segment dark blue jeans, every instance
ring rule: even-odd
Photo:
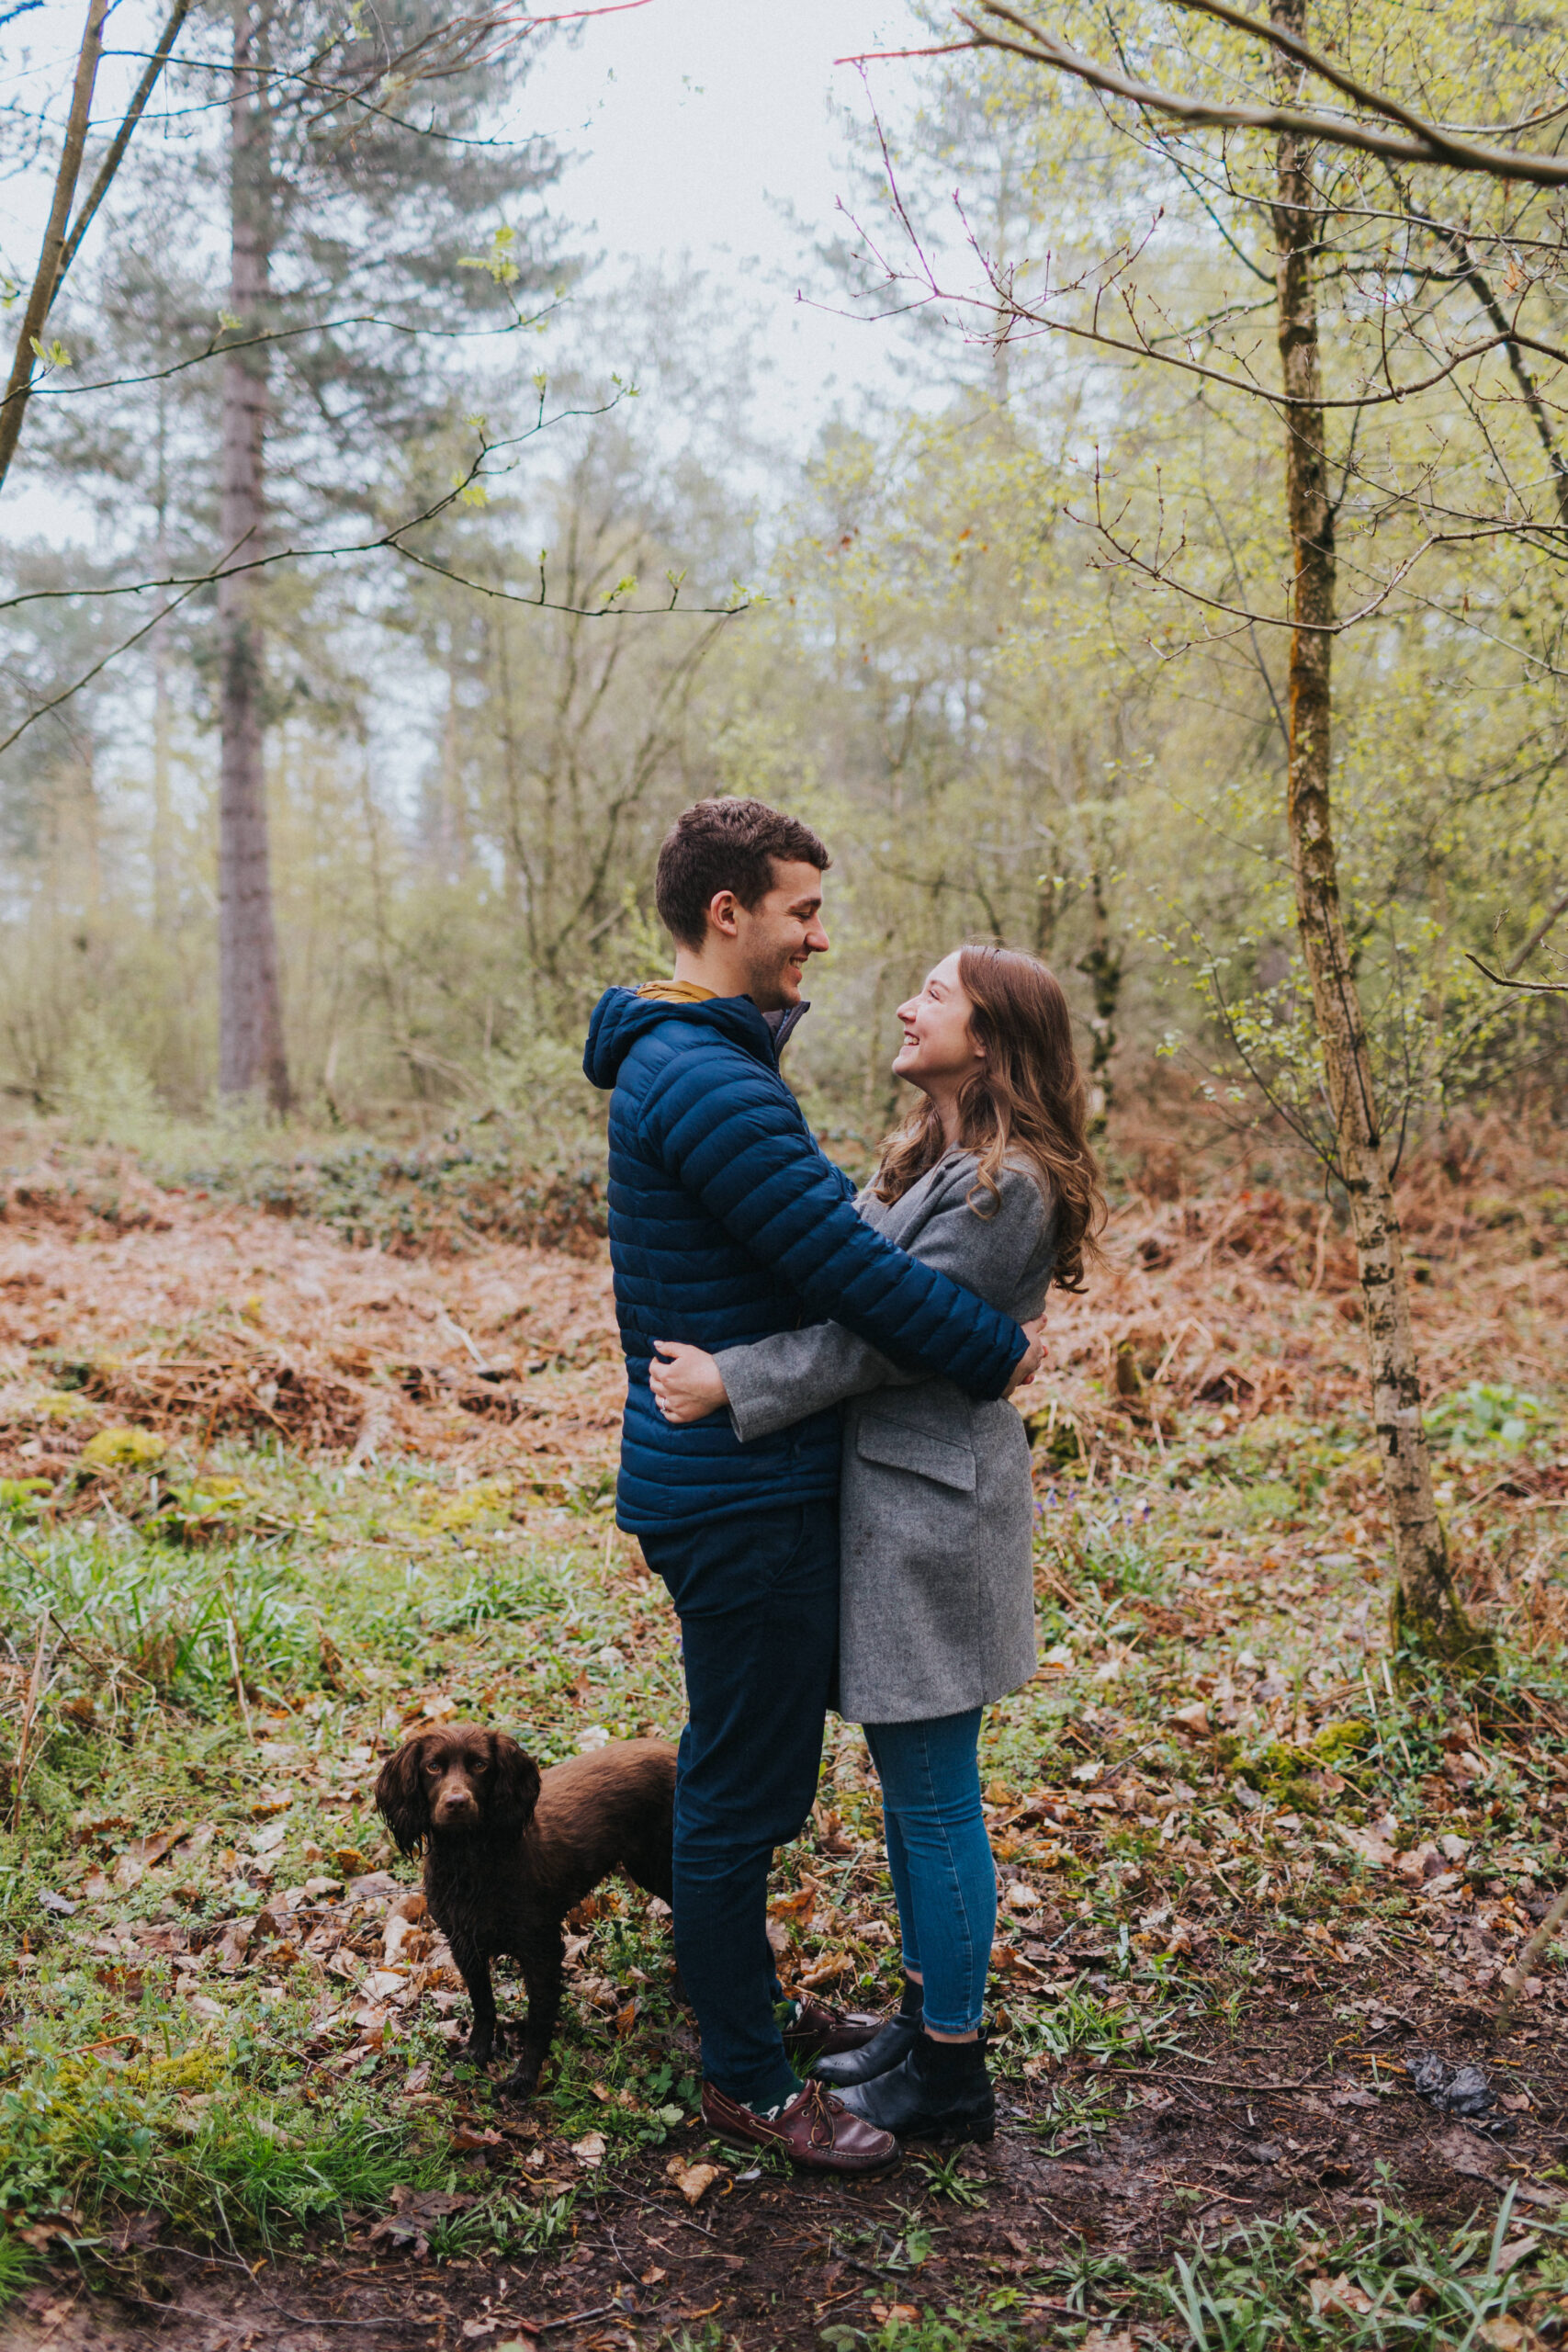
[[[962,2034],[980,2026],[998,1909],[996,1869],[984,1820],[977,1758],[981,1709],[976,1708],[949,1717],[863,1726],[882,1786],[886,1843],[899,1915],[905,1963],[924,1977],[924,2022],[940,2033]]]
[[[680,1742],[674,1815],[674,1938],[679,1968],[701,2030],[705,2075],[728,2097],[760,2108],[791,2098],[798,2088],[773,2008],[779,1989],[766,1932],[767,1881],[773,1849],[799,1835],[817,1792],[827,1706],[835,1668],[839,1602],[839,1515],[837,1502],[818,1501],[673,1533],[642,1536],[644,1556],[667,1586],[681,1621],[689,1719]]]

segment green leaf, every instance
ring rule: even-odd
[[[459,255],[458,267],[486,271],[497,285],[515,283],[521,276],[520,268],[512,256],[511,250],[516,240],[516,232],[511,227],[503,223],[494,231],[489,254]]]

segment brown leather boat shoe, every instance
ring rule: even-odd
[[[838,2173],[863,2173],[879,2169],[897,2157],[898,2143],[893,2135],[853,2116],[821,2084],[813,2081],[773,2117],[764,2117],[726,2097],[712,2083],[704,2083],[701,2108],[704,2123],[725,2140],[780,2150],[798,2168]]]
[[[796,2000],[795,2018],[782,2030],[784,2050],[792,2064],[857,2050],[871,2041],[882,2027],[883,2019],[865,2013],[840,2014],[824,2004],[807,1998]]]

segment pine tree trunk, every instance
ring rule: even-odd
[[[1369,1046],[1340,902],[1331,805],[1332,655],[1336,592],[1335,520],[1328,475],[1313,266],[1318,232],[1309,145],[1288,132],[1278,142],[1275,214],[1278,328],[1284,390],[1287,500],[1295,571],[1290,662],[1288,821],[1299,927],[1335,1126],[1339,1171],[1348,1191],[1357,1248],[1376,1432],[1393,1542],[1395,1626],[1404,1639],[1445,1658],[1483,1656],[1485,1646],[1457,1604],[1433,1491],[1429,1453],[1421,1418],[1420,1382],[1386,1139],[1378,1114]],[[1304,39],[1306,0],[1271,0],[1274,24]]]
[[[288,1108],[289,1089],[284,1046],[270,877],[262,713],[262,639],[254,572],[237,572],[220,581],[218,604],[220,647],[220,1090],[237,1095],[263,1086],[274,1109]],[[233,0],[233,74],[231,103],[231,311],[252,334],[264,325],[270,258],[272,202],[268,93],[260,73],[264,0]],[[223,364],[220,529],[223,559],[230,565],[260,554],[265,533],[265,463],[269,376],[265,346],[235,351]]]

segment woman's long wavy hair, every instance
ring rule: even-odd
[[[1069,1292],[1084,1290],[1086,1256],[1099,1256],[1098,1237],[1107,1216],[1100,1172],[1087,1133],[1088,1091],[1073,1040],[1069,1010],[1060,983],[1043,964],[1022,952],[989,945],[967,945],[959,950],[959,978],[973,1007],[969,1032],[986,1057],[959,1090],[959,1147],[978,1155],[977,1184],[999,1202],[998,1172],[1008,1157],[1030,1161],[1047,1199],[1055,1204],[1057,1254],[1053,1280]],[[928,1097],[886,1141],[874,1190],[883,1203],[896,1202],[948,1150],[938,1112]]]

